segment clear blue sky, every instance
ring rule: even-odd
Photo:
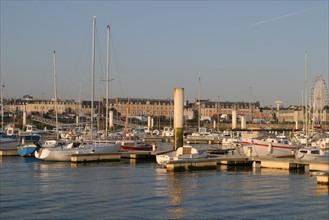
[[[183,87],[185,91],[185,100],[193,100],[199,96],[199,84],[201,98],[206,99],[226,101],[260,101],[262,106],[273,105],[276,100],[281,100],[285,106],[302,104],[302,95],[304,87],[304,53],[308,53],[308,91],[314,78],[321,74],[328,80],[328,1],[68,1],[1,1],[1,81],[5,85],[4,97],[19,98],[27,94],[37,98],[53,98],[53,75],[52,52],[56,49],[58,98],[91,100],[91,61],[92,17],[97,16],[95,98],[105,97],[106,61],[106,26],[111,25],[111,42],[110,73],[111,79],[110,97],[153,98],[173,98],[174,87]]]

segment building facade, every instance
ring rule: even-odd
[[[267,121],[274,120],[281,122],[305,121],[305,115],[301,106],[291,106],[287,108],[274,108],[276,109],[265,107],[262,109],[259,102],[219,102],[208,100],[196,100],[192,103],[185,101],[184,112],[185,119],[194,119],[200,110],[200,117],[209,117],[214,119],[221,115],[231,115],[233,110],[236,110],[237,116],[245,116],[247,120],[258,119],[263,119]],[[45,114],[54,113],[56,104],[58,114],[69,114],[90,116],[91,112],[91,101],[83,101],[79,102],[72,100],[58,100],[57,103],[53,100],[48,100],[34,99],[28,95],[28,98],[16,99],[8,99],[4,101],[4,112],[20,113],[25,112],[29,115],[37,113]],[[170,99],[157,99],[135,98],[114,98],[109,100],[109,109],[115,112],[114,117],[125,116],[145,116],[171,118],[174,118],[174,101]],[[106,99],[94,102],[94,113],[104,116],[106,111]],[[328,118],[326,109],[324,110],[321,118],[324,122]]]

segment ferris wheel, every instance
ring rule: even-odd
[[[329,101],[329,97],[327,84],[323,76],[324,75],[320,75],[315,78],[315,79],[312,86],[310,96],[311,106],[313,114],[313,121],[321,121],[321,114],[325,106],[328,106]]]

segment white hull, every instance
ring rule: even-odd
[[[286,144],[280,143],[275,143],[266,141],[258,140],[253,140],[253,143],[248,145],[244,145],[243,148],[244,155],[251,157],[290,157],[294,156],[295,152],[297,151],[298,147],[297,145]]]
[[[325,161],[329,162],[329,151],[324,151],[318,148],[314,147],[310,148],[303,148],[298,150],[295,156],[296,158],[297,159],[303,161]]]
[[[207,152],[199,153],[198,150],[190,146],[188,146],[178,147],[177,151],[173,151],[169,153],[160,155],[156,155],[156,159],[158,164],[162,165],[166,165],[168,162],[173,161],[181,160],[192,159],[204,158],[208,156]]]
[[[16,149],[17,145],[18,145],[18,141],[17,139],[5,138],[1,138],[0,141],[0,149]]]
[[[156,155],[156,159],[157,163],[164,166],[165,165],[169,162],[169,161],[174,160],[174,156],[176,155],[176,152],[174,151],[169,153],[161,155]]]
[[[76,154],[102,154],[118,152],[119,146],[120,145],[114,144],[101,144],[97,143],[95,144],[85,144],[78,147],[72,147],[74,148],[67,147],[71,145],[70,144],[66,146],[62,147],[47,148],[43,148],[35,152],[35,157],[42,160],[51,161],[71,161],[71,155]]]
[[[222,141],[222,145],[227,146],[229,146],[241,143],[241,141],[237,138],[223,138]]]

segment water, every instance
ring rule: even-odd
[[[44,162],[33,158],[11,157],[1,157],[0,162],[1,166],[0,177],[1,190],[0,195],[0,219],[7,219],[328,219],[329,213],[329,205],[328,186],[317,185],[316,178],[302,172],[270,169],[254,170],[250,168],[220,166],[217,170],[169,173],[154,162],[140,162],[130,161],[77,164],[62,162]]]

